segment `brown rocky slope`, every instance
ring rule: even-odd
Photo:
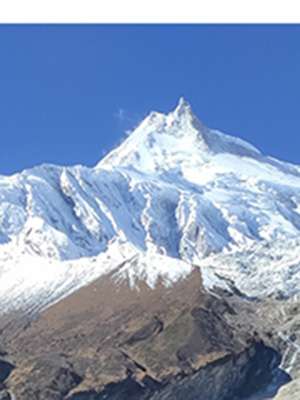
[[[1,399],[42,400],[84,399],[89,400],[111,399],[116,400],[136,399],[167,400],[173,399],[198,400],[229,400],[245,398],[272,379],[272,374],[280,362],[280,355],[272,348],[272,339],[263,329],[260,333],[255,326],[256,305],[231,295],[207,293],[202,286],[199,268],[195,268],[191,275],[170,287],[165,287],[162,282],[152,290],[141,281],[136,288],[130,288],[128,282],[117,283],[112,275],[106,276],[83,288],[54,305],[33,320],[20,322],[20,315],[7,325],[3,318],[1,338],[3,350],[0,363]]]

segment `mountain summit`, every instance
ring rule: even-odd
[[[300,276],[299,242],[300,220],[300,168],[262,155],[257,149],[242,140],[205,127],[193,113],[191,107],[184,99],[180,99],[176,109],[167,114],[151,112],[121,145],[105,157],[95,168],[42,166],[8,177],[0,177],[0,299],[2,307],[41,308],[122,264],[122,269],[116,273],[115,279],[128,281],[132,288],[141,280],[153,289],[159,281],[168,286],[190,273],[192,264],[201,268],[204,284],[208,289],[218,286],[230,288],[232,280],[239,290],[253,296],[267,295],[279,291],[288,296],[298,292]]]
[[[167,115],[156,112],[151,112],[121,145],[102,160],[98,165],[99,168],[110,166],[130,166],[141,171],[152,173],[163,170],[197,168],[205,162],[209,154],[225,152],[235,154],[242,156],[257,156],[260,152],[249,144],[240,139],[235,138],[215,130],[208,129],[194,114],[191,107],[187,101],[180,97],[179,102],[175,109]]]

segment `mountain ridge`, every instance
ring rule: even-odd
[[[30,400],[99,400],[105,398],[120,400],[126,398],[151,400],[172,399],[259,400],[276,397],[279,389],[293,378],[292,382],[283,388],[283,395],[297,390],[299,374],[299,348],[297,335],[299,330],[300,250],[300,168],[268,157],[242,140],[208,128],[193,115],[191,107],[181,99],[176,109],[168,114],[151,113],[120,146],[92,168],[81,166],[65,167],[43,165],[9,177],[0,177],[0,370],[0,398]]]
[[[300,168],[264,156],[252,146],[241,140],[207,128],[195,117],[189,104],[181,98],[177,107],[168,114],[151,113],[122,144],[93,168],[81,166],[65,167],[43,165],[9,177],[0,177],[0,258],[1,268],[0,301],[11,306],[43,307],[98,277],[122,263],[128,263],[116,279],[129,279],[131,286],[142,277],[151,288],[162,278],[166,285],[185,277],[190,265],[201,267],[204,283],[209,290],[217,286],[231,290],[233,281],[240,291],[250,296],[265,296],[277,293],[292,296],[298,292],[300,262],[298,258],[300,221]],[[133,256],[139,260],[138,267],[128,264]],[[271,276],[271,282],[267,287],[263,282],[263,276]],[[224,258],[228,266],[223,267]]]

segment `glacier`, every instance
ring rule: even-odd
[[[300,289],[300,167],[265,155],[252,145],[242,140],[205,126],[194,114],[191,107],[184,99],[180,99],[176,109],[167,114],[151,112],[125,140],[92,168],[81,166],[63,167],[51,165],[42,165],[11,176],[0,176],[0,303],[3,309],[25,309],[29,312],[36,312],[105,274],[110,274],[116,283],[126,280],[131,287],[137,289],[141,280],[153,288],[159,280],[167,286],[188,275],[194,267],[200,267],[204,284],[209,291],[219,287],[226,290],[236,290],[248,297],[283,296],[298,296]]]

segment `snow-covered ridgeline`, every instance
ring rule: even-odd
[[[298,291],[300,276],[300,260],[298,256],[300,247],[300,168],[262,155],[257,149],[244,141],[207,128],[194,116],[189,105],[181,99],[176,109],[169,114],[151,113],[121,145],[107,156],[94,169],[81,166],[71,167],[41,166],[10,177],[0,177],[0,303],[12,296],[22,304],[22,296],[29,302],[35,297],[55,299],[115,268],[128,257],[129,261],[135,253],[139,263],[130,263],[120,271],[117,279],[127,277],[133,286],[136,279],[143,278],[152,287],[162,274],[168,284],[186,275],[190,264],[200,265],[206,286],[236,284],[239,289],[250,295],[269,294],[273,291],[281,291],[287,295]],[[122,246],[127,249],[122,256],[114,256]],[[47,285],[51,290],[43,297]],[[30,275],[35,275],[32,284]],[[262,279],[267,276],[267,285]],[[166,274],[166,264],[170,270]]]

